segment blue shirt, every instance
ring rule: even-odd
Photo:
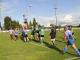
[[[65,33],[67,39],[70,40],[68,39],[73,39],[72,32],[73,31],[67,30]]]

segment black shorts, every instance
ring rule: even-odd
[[[36,33],[39,33],[39,30],[36,30]]]
[[[40,35],[40,37],[44,37],[44,35]]]
[[[15,35],[16,38],[18,38],[18,35]]]
[[[28,37],[27,33],[26,35],[21,35],[24,37]]]
[[[56,37],[52,36],[51,35],[51,39],[54,39]]]

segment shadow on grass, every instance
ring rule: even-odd
[[[65,52],[68,54],[74,56],[78,56],[75,54],[71,54],[73,53]]]
[[[60,36],[61,40],[55,40],[58,42],[65,43],[64,39],[65,38],[61,37]]]
[[[57,42],[66,43],[64,41],[56,40]]]
[[[63,55],[64,53],[62,52],[64,51],[60,49],[54,45],[49,44],[48,42],[44,42],[45,46],[47,46],[47,47],[55,50],[61,54]],[[73,56],[75,56],[77,55],[67,52],[66,53]]]
[[[32,39],[32,41],[37,42],[35,43],[40,43],[38,40]]]
[[[47,46],[49,48],[54,49],[60,53],[61,54],[63,54],[63,51],[59,49],[59,48],[54,45],[49,44],[48,42],[44,42],[45,46]]]

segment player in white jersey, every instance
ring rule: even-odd
[[[10,28],[12,29],[9,29],[10,38],[13,39],[14,39],[14,29]]]

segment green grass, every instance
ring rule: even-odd
[[[56,46],[52,46],[50,41],[49,32],[46,32],[45,35],[45,39],[44,40],[45,42],[42,46],[41,44],[34,41],[27,42],[25,43],[21,40],[20,39],[16,41],[10,40],[9,34],[7,33],[0,33],[0,60],[63,60],[68,58],[75,57],[75,53],[73,49],[71,48],[68,49],[68,53],[62,54],[61,55],[61,50],[62,52],[65,45],[63,38],[63,31],[59,31],[61,32],[57,32],[57,37]],[[80,48],[80,31],[78,30],[74,30],[76,38],[77,47]],[[76,59],[74,60],[78,60],[80,59]]]

